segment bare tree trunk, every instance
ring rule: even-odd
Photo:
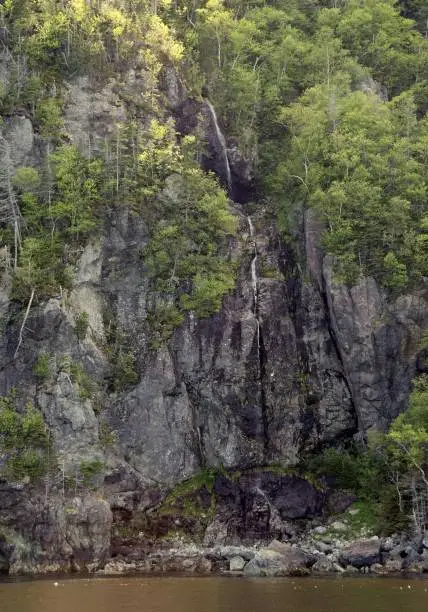
[[[33,287],[27,306],[23,321],[20,329],[18,342],[14,355],[14,359],[16,359],[18,352],[23,340],[23,333],[25,326],[31,307],[34,298],[35,290]]]

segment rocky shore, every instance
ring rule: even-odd
[[[366,574],[383,575],[428,573],[428,538],[417,538],[397,533],[385,538],[377,535],[376,509],[367,502],[357,501],[349,492],[317,489],[305,479],[295,476],[264,471],[244,474],[211,476],[183,483],[158,501],[154,492],[139,499],[136,492],[120,493],[111,490],[107,501],[93,491],[84,497],[70,497],[65,503],[61,496],[48,500],[35,490],[24,486],[0,485],[1,516],[0,547],[0,572],[12,575],[44,575],[58,573],[73,573],[107,575],[138,573],[226,574],[244,576],[286,576]]]
[[[237,576],[260,577],[321,575],[341,575],[370,574],[379,576],[404,574],[417,575],[428,573],[428,540],[417,543],[396,535],[383,539],[376,536],[369,538],[361,538],[348,542],[342,539],[333,540],[318,528],[313,536],[298,544],[291,544],[274,540],[267,546],[221,546],[205,547],[177,542],[171,546],[160,547],[154,551],[143,555],[136,545],[132,555],[110,558],[103,568],[96,570],[96,574],[111,575],[134,573],[189,573],[201,575],[212,574],[228,574]]]

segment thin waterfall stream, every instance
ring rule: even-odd
[[[256,321],[257,329],[257,347],[260,358],[260,326],[258,316],[258,288],[257,265],[258,254],[257,251],[257,244],[256,244],[254,228],[251,217],[249,215],[247,219],[249,230],[249,234],[252,241],[253,249],[253,255],[251,263],[251,279],[253,292],[254,308],[254,316]]]
[[[225,173],[226,180],[229,193],[231,193],[232,187],[232,178],[230,165],[227,152],[226,140],[219,126],[216,112],[213,106],[209,100],[205,99],[206,105],[211,115],[217,138],[221,151],[222,155]]]

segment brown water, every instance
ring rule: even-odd
[[[428,581],[418,580],[409,581],[386,579],[285,579],[189,578],[141,578],[58,580],[59,585],[54,587],[54,580],[28,582],[0,583],[0,612],[6,612],[428,612]]]

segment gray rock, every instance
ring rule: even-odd
[[[360,568],[378,563],[381,561],[380,552],[380,543],[378,540],[366,539],[361,539],[351,543],[343,549],[340,554],[340,563],[345,566],[349,565]]]
[[[312,567],[312,572],[316,574],[322,574],[343,573],[344,569],[340,567],[340,565],[325,557],[320,557]]]
[[[340,521],[335,521],[330,525],[331,529],[332,529],[337,532],[344,532],[348,530],[348,527],[344,522]]]
[[[244,569],[244,575],[251,576],[274,576],[297,575],[305,575],[309,572],[308,568],[314,563],[314,558],[296,547],[293,547],[284,543],[277,542],[273,542],[270,548],[262,549],[255,554],[254,558],[249,561]]]
[[[389,559],[384,562],[383,566],[383,570],[385,574],[396,574],[400,572],[402,570],[403,564],[402,560],[400,559],[392,560],[394,559]]]
[[[239,571],[243,570],[246,564],[246,561],[243,557],[239,556],[235,556],[230,559],[229,566],[230,571]]]
[[[314,545],[317,549],[319,551],[325,554],[329,554],[333,552],[333,548],[335,548],[329,543],[327,543],[323,541],[316,541],[315,540]]]
[[[170,340],[157,350],[150,349],[150,312],[155,299],[142,255],[150,237],[145,216],[123,207],[110,212],[106,207],[101,241],[86,246],[76,267],[74,290],[31,308],[18,357],[13,359],[22,318],[6,295],[10,279],[2,287],[0,296],[3,333],[0,338],[0,394],[6,394],[13,386],[20,389],[18,410],[29,400],[40,407],[51,432],[55,450],[70,474],[82,460],[101,459],[106,465],[106,488],[113,509],[119,519],[152,506],[155,499],[177,483],[207,467],[219,467],[244,472],[233,484],[216,480],[217,513],[205,532],[205,545],[263,542],[300,536],[290,521],[305,520],[321,515],[326,496],[302,478],[255,469],[274,463],[285,467],[297,464],[302,453],[365,433],[371,429],[385,430],[394,418],[405,409],[428,311],[426,293],[420,291],[388,302],[373,278],[361,278],[353,288],[337,283],[331,259],[324,256],[320,241],[323,224],[314,211],[306,211],[300,251],[306,255],[306,270],[260,206],[252,219],[256,234],[249,240],[249,223],[241,209],[233,208],[239,224],[238,236],[228,244],[230,259],[237,264],[236,288],[224,297],[220,312],[200,321],[190,312]],[[0,557],[17,572],[30,568],[67,568],[100,563],[109,547],[111,517],[109,505],[88,494],[69,508],[53,485],[46,508],[42,492],[5,488],[0,493],[0,522],[7,527],[10,542],[1,543]],[[132,66],[121,78],[120,88],[115,78],[100,86],[84,75],[67,84],[64,125],[70,140],[85,154],[105,155],[105,145],[117,137],[117,126],[126,120],[127,106],[120,96],[141,101],[150,86],[141,69]],[[13,168],[24,165],[45,166],[45,159],[29,118],[18,116],[7,119],[1,133],[8,143]],[[179,129],[184,134],[198,129],[201,102],[189,99],[175,70],[166,69],[164,88]],[[134,358],[137,382],[119,391],[105,387],[112,374],[106,342],[112,331]],[[243,201],[251,189],[252,165],[230,141],[227,150],[236,184],[235,195]],[[208,143],[212,165],[224,182],[224,149],[205,102],[204,140]],[[65,370],[58,366],[64,356],[81,365],[98,387],[96,398],[84,398]],[[52,379],[42,384],[34,376],[33,368],[41,351],[50,355],[54,366]],[[171,176],[161,196],[178,205],[183,189],[181,177]],[[118,440],[107,449],[100,444],[99,420],[93,408],[103,406],[102,421]],[[379,562],[373,541],[367,551],[351,556],[359,567]],[[78,341],[74,328],[78,314],[88,312],[89,330],[85,340]],[[346,509],[352,501],[349,495],[331,496],[330,507]],[[262,572],[278,554],[272,550],[252,565]],[[258,255],[256,265],[258,306],[255,310],[252,269],[255,247]],[[161,558],[153,557],[150,562],[157,572],[166,565]],[[417,552],[403,552],[408,564],[419,561]],[[270,571],[287,571],[284,559]],[[91,516],[98,516],[99,534]],[[7,66],[0,69],[7,82]]]
[[[394,547],[394,542],[392,538],[390,537],[389,537],[382,540],[381,547],[382,551],[387,552],[391,552]]]

